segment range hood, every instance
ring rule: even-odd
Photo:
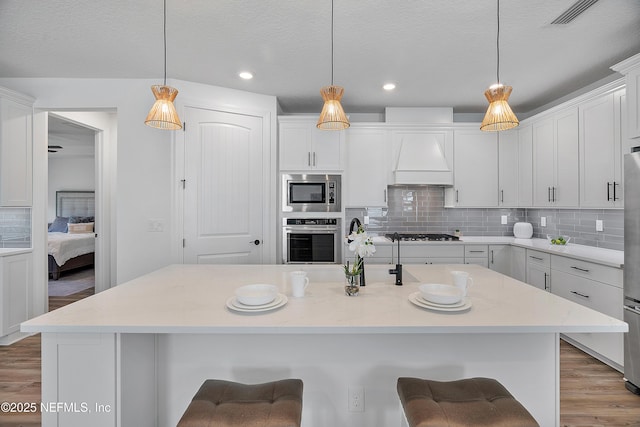
[[[404,134],[398,134],[395,141],[396,151],[394,174],[394,184],[432,185],[453,186],[452,162],[453,158],[453,146],[450,132],[438,132],[416,133],[411,132]]]

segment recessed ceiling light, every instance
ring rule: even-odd
[[[396,85],[393,83],[387,83],[383,85],[383,89],[385,90],[390,91],[396,88]]]
[[[253,78],[253,74],[252,73],[247,71],[244,71],[239,73],[239,77],[243,79],[248,80]]]

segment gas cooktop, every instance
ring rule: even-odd
[[[389,234],[385,234],[385,237],[389,238],[392,242],[397,240],[404,241],[457,241],[460,239],[456,236],[450,235],[449,234],[437,233],[391,233]]]

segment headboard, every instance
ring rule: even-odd
[[[86,217],[95,216],[95,195],[94,191],[56,191],[56,216],[61,217],[81,216]]]

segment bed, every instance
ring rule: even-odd
[[[56,191],[56,219],[49,225],[48,240],[48,267],[49,275],[52,280],[58,280],[62,272],[93,265],[95,258],[95,234],[94,230],[95,206],[95,196],[93,191]]]

